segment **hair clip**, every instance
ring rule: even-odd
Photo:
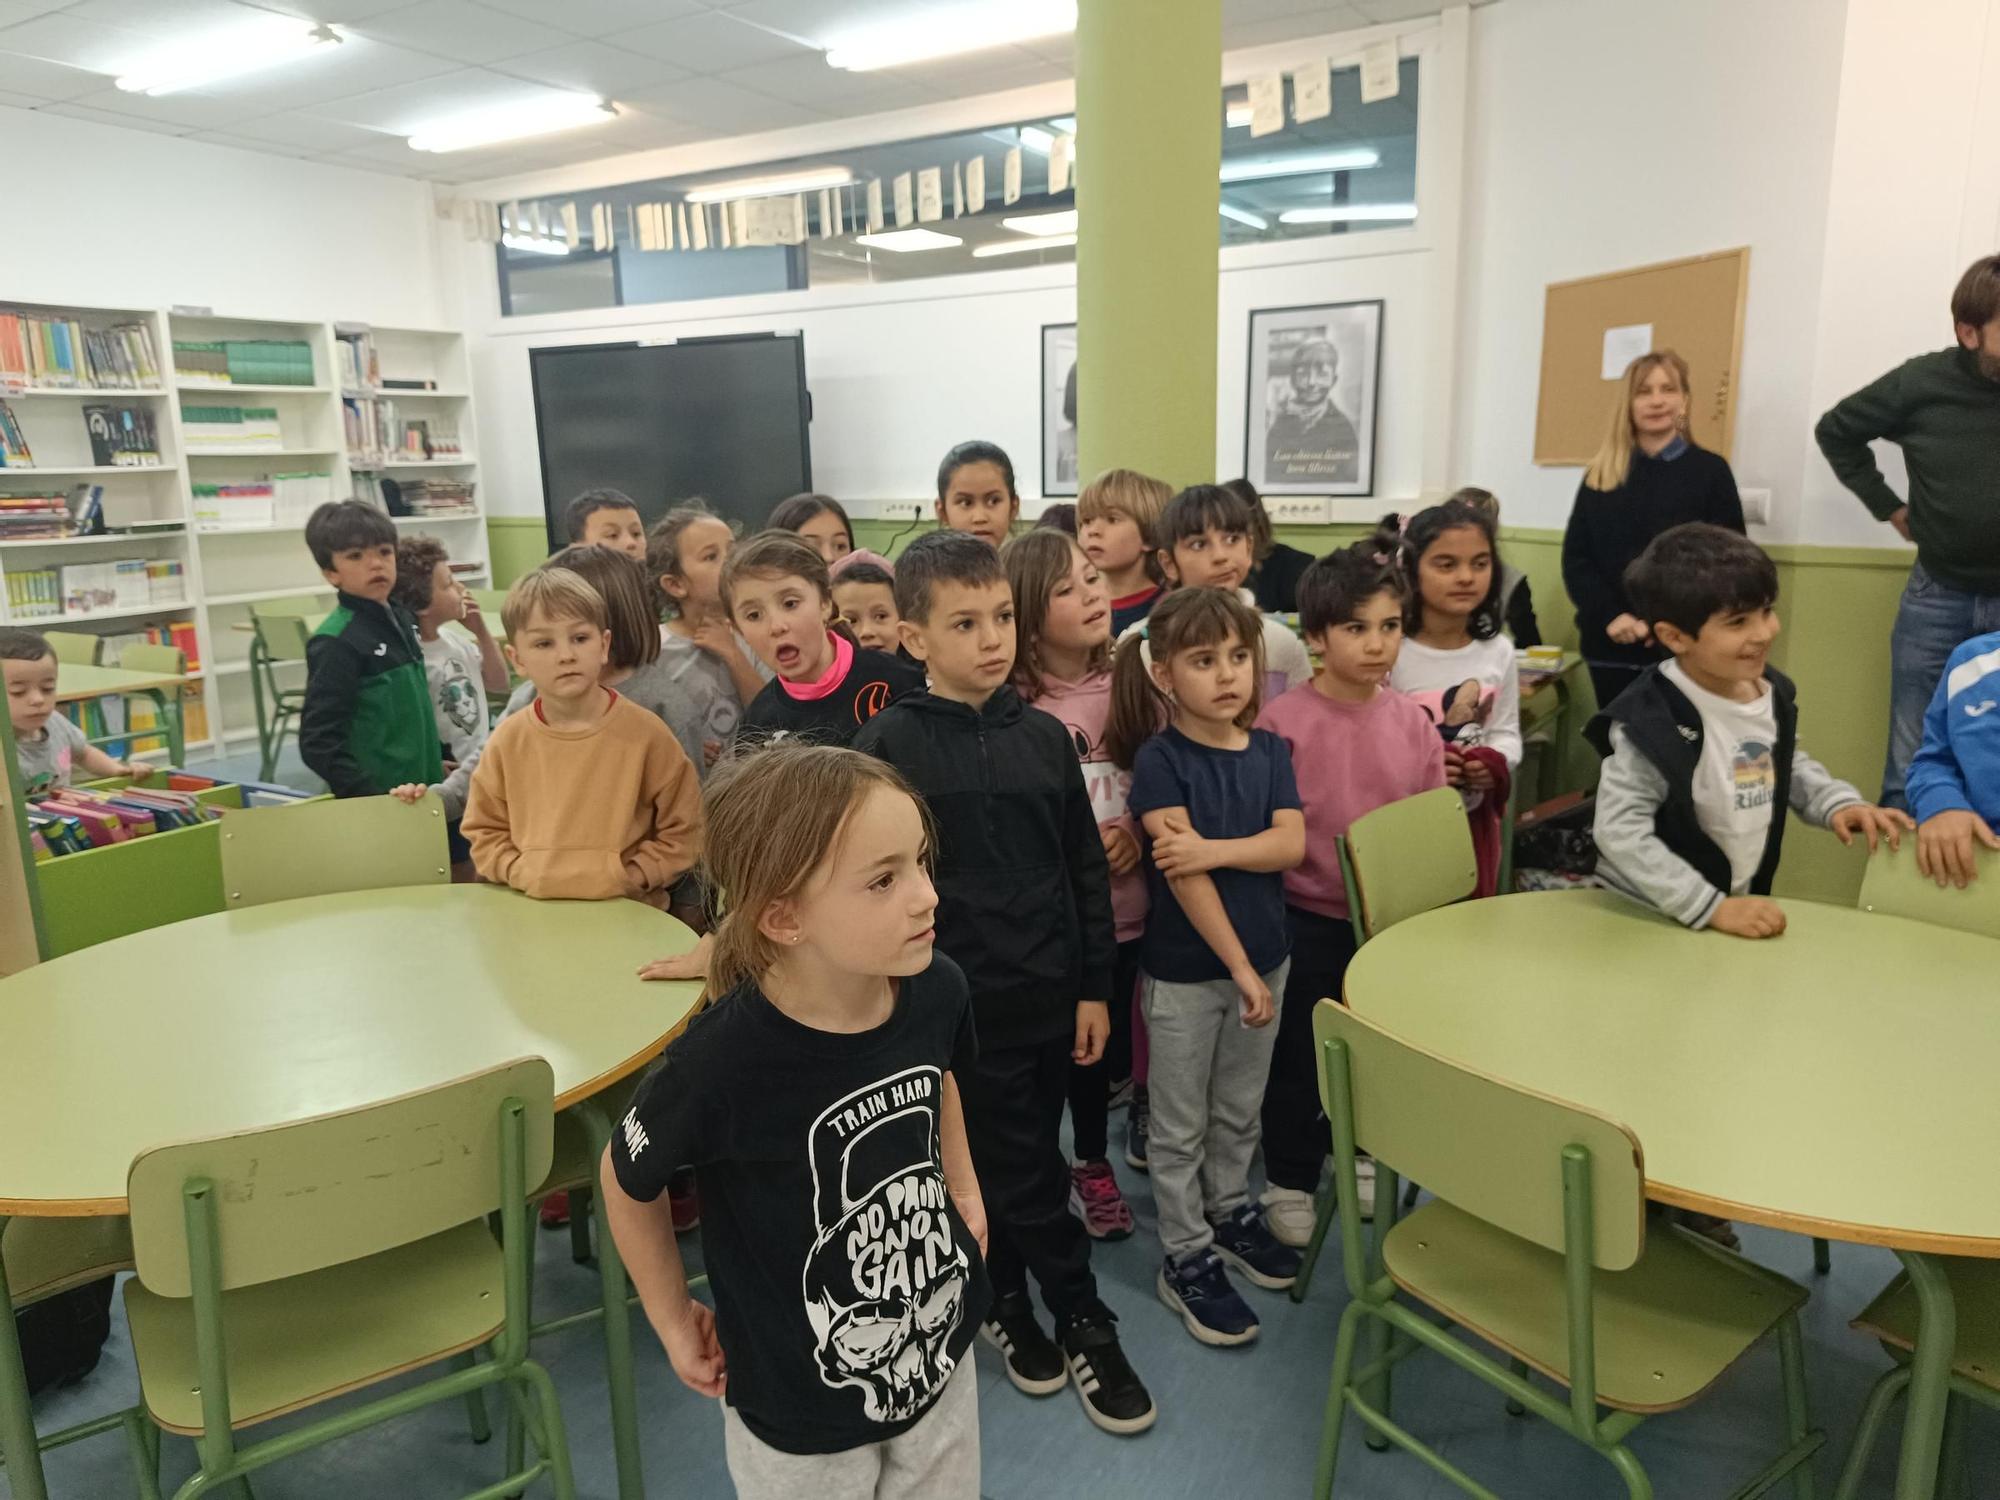
[[[1149,640],[1149,635],[1150,623],[1149,619],[1141,619],[1139,629],[1139,636],[1142,641]]]

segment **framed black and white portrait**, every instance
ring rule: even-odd
[[[1259,492],[1267,495],[1368,496],[1374,491],[1375,443],[1384,302],[1372,301],[1253,310],[1249,325],[1245,473]]]
[[[1042,465],[1041,494],[1046,497],[1076,496],[1079,490],[1076,369],[1077,327],[1072,323],[1042,326]]]

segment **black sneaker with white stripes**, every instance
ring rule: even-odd
[[[1122,1435],[1138,1434],[1152,1427],[1158,1414],[1150,1394],[1126,1358],[1115,1331],[1115,1315],[1100,1304],[1065,1321],[1058,1334],[1069,1369],[1089,1420],[1105,1431]]]
[[[1053,1395],[1068,1383],[1069,1371],[1063,1353],[1041,1326],[1025,1291],[996,1296],[980,1332],[983,1338],[1002,1353],[1010,1380],[1023,1393],[1035,1396]]]

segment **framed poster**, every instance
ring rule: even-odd
[[[1250,313],[1246,407],[1245,475],[1263,495],[1369,496],[1374,488],[1376,420],[1384,302],[1370,301],[1254,310]]]
[[[1044,497],[1076,496],[1079,490],[1076,369],[1077,327],[1074,323],[1042,326],[1042,461],[1041,492]]]

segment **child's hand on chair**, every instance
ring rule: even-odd
[[[409,805],[416,805],[430,789],[426,784],[411,783],[399,785],[391,789],[389,795]]]

